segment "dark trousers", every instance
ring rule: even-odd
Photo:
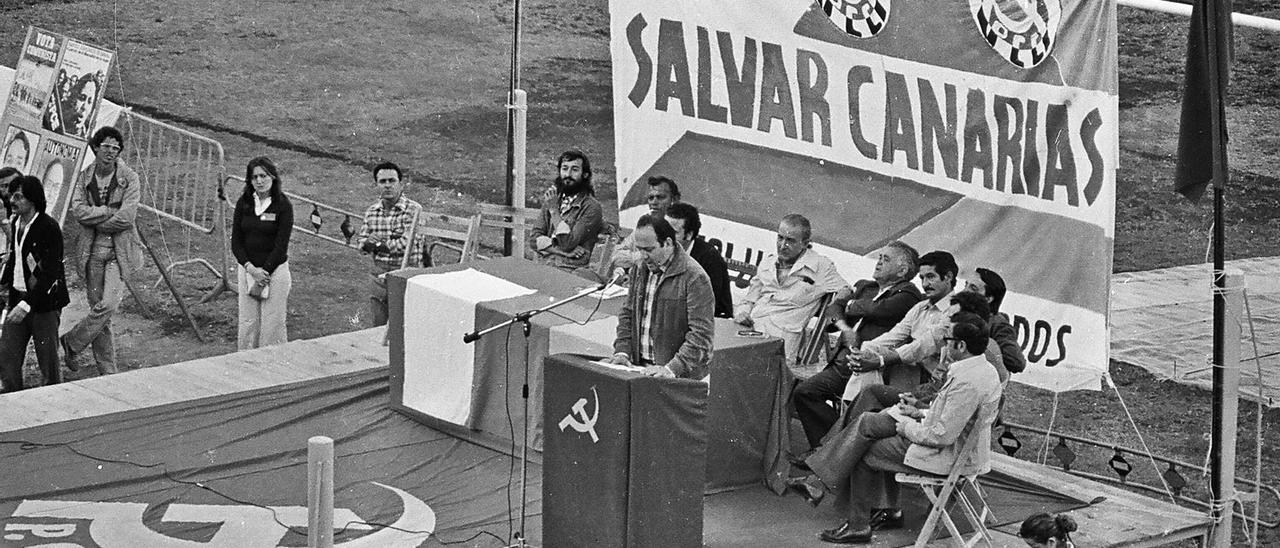
[[[847,510],[848,519],[854,528],[862,528],[868,525],[871,511],[875,509],[899,508],[898,486],[892,474],[899,472],[921,473],[903,463],[910,441],[897,433],[896,420],[887,414],[868,412],[860,415],[849,425],[833,434],[806,462],[825,485],[835,491],[838,505]]]
[[[58,355],[58,335],[61,310],[46,312],[31,312],[19,323],[4,323],[0,335],[0,382],[3,382],[3,392],[13,392],[24,389],[23,370],[28,342],[34,340],[36,357],[46,385],[59,384],[62,379]]]
[[[811,448],[815,448],[822,444],[822,439],[835,423],[838,417],[838,407],[841,396],[850,378],[851,374],[834,365],[828,365],[825,369],[798,384],[792,392],[792,401]]]

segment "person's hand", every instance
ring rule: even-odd
[[[750,316],[750,311],[745,308],[741,308],[734,314],[734,321],[739,324],[749,327],[753,327],[754,323]]]
[[[654,365],[643,368],[641,372],[643,375],[648,376],[662,378],[675,378],[675,374],[670,369],[665,366]]]
[[[537,250],[541,251],[545,250],[553,245],[553,241],[551,237],[545,236],[538,236],[535,240],[535,246]]]
[[[907,422],[901,421],[895,421],[896,430],[898,435],[905,435]]]
[[[909,392],[904,392],[899,394],[900,403],[908,405],[914,408],[918,407],[919,400],[915,395]]]
[[[269,274],[262,268],[252,264],[253,263],[245,263],[244,268],[246,273],[249,277],[252,284],[260,283],[265,278],[269,278]]]
[[[924,415],[923,411],[911,405],[901,402],[897,404],[898,408],[898,412],[905,416],[915,419],[922,419]]]
[[[375,237],[371,236],[364,241],[364,242],[361,246],[361,251],[365,253],[376,253],[380,247],[384,245],[382,241]]]
[[[11,324],[17,324],[22,322],[27,314],[26,310],[20,307],[16,307],[8,311],[6,323]]]
[[[632,364],[627,354],[621,353],[616,353],[609,359],[609,363],[617,365],[621,365],[628,366]]]
[[[873,371],[879,369],[882,362],[878,355],[868,350],[853,350],[850,354],[850,367],[853,372],[864,372]]]

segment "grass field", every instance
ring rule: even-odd
[[[502,196],[506,122],[503,106],[510,60],[511,2],[382,1],[359,4],[329,0],[300,3],[287,0],[124,0],[96,2],[0,0],[0,52],[10,52],[4,64],[13,65],[27,26],[36,25],[118,50],[121,62],[109,85],[108,98],[214,137],[226,146],[229,170],[236,174],[250,157],[265,153],[278,161],[291,190],[354,210],[372,201],[367,167],[384,158],[408,166],[414,181],[409,194],[434,208],[466,210],[475,200],[497,202]],[[1127,271],[1205,262],[1211,227],[1208,200],[1193,205],[1171,190],[1186,27],[1185,18],[1119,8],[1121,133],[1115,228],[1115,271]],[[529,93],[529,181],[550,180],[556,153],[575,146],[591,155],[607,212],[614,200],[607,1],[524,1],[523,86]],[[1280,35],[1238,30],[1229,106],[1231,179],[1225,227],[1230,258],[1280,255],[1280,226],[1273,220],[1280,198],[1280,85],[1275,61]],[[296,285],[290,301],[291,338],[307,338],[348,330],[361,323],[363,261],[338,247],[297,236],[291,250]],[[1206,459],[1210,394],[1163,381],[1126,364],[1112,363],[1112,376],[1140,431],[1153,451],[1198,464]],[[225,298],[194,309],[213,342],[199,345],[170,305],[158,319],[144,319],[133,306],[123,319],[122,358],[137,368],[234,350],[235,301]],[[1055,428],[1131,447],[1141,447],[1115,392],[1051,394],[1012,384],[1008,409],[1011,421],[1043,427],[1055,416]],[[1251,409],[1241,417],[1240,474],[1252,476],[1254,429]],[[1280,19],[1280,0],[1235,1],[1236,11]],[[1280,457],[1268,449],[1263,458],[1264,483],[1280,484]],[[176,257],[185,254],[186,234],[166,224],[167,250]],[[192,297],[211,285],[210,279],[183,273],[179,281]],[[1085,457],[1076,467],[1107,475],[1105,451]],[[1280,414],[1272,410],[1263,416],[1267,448],[1275,445]],[[1270,500],[1264,519],[1280,518],[1280,504]],[[1263,531],[1263,545],[1280,543],[1278,531]],[[206,253],[210,244],[196,238],[193,252]],[[1133,478],[1154,476],[1137,462]],[[1205,481],[1183,470],[1195,487]]]

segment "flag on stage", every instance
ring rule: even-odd
[[[1232,0],[1197,0],[1193,6],[1188,38],[1187,57],[1180,124],[1174,189],[1195,202],[1201,196],[1214,176],[1214,165],[1217,153],[1213,144],[1214,130],[1220,135],[1219,147],[1225,147],[1227,138],[1225,122],[1225,102],[1232,51]],[[1217,74],[1216,93],[1211,83]]]

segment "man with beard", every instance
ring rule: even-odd
[[[421,205],[403,195],[409,181],[402,179],[402,171],[395,163],[384,162],[374,167],[373,172],[376,187],[380,195],[380,200],[367,208],[364,215],[364,222],[358,234],[358,245],[362,252],[371,255],[373,260],[369,292],[372,322],[374,326],[386,325],[388,318],[388,300],[386,284],[386,273],[399,269],[406,263],[405,257],[408,253],[407,264],[411,266],[423,265],[421,238],[415,235],[410,243],[409,237],[414,220],[421,210]]]
[[[849,364],[848,353],[861,347],[862,343],[876,338],[893,328],[923,297],[911,281],[917,273],[919,256],[915,249],[899,240],[886,245],[879,255],[871,280],[861,280],[855,284],[852,295],[841,309],[837,324],[841,332],[840,349],[824,370],[798,384],[792,394],[793,402],[811,448],[819,447],[822,438],[837,420],[836,407],[852,374]]]
[[[794,363],[803,329],[812,315],[815,304],[827,294],[836,292],[848,286],[830,259],[811,249],[811,226],[808,219],[798,214],[789,214],[781,220],[777,233],[777,252],[764,258],[741,303],[735,307],[734,320],[743,325],[755,328],[765,334],[783,339],[787,364]]]
[[[602,207],[597,199],[591,181],[592,174],[589,159],[580,151],[570,150],[560,155],[557,163],[559,176],[556,180],[557,197],[543,206],[538,222],[531,231],[528,244],[536,253],[539,261],[571,272],[588,267],[592,252],[604,227]]]
[[[111,321],[123,298],[125,289],[139,287],[130,283],[143,267],[142,246],[134,225],[141,197],[140,176],[118,158],[125,147],[123,134],[114,127],[106,126],[96,131],[88,143],[95,155],[94,164],[83,171],[71,189],[69,217],[80,225],[80,233],[74,257],[76,270],[84,281],[87,298],[90,308],[87,315],[79,321],[60,339],[65,363],[73,371],[79,368],[78,354],[90,347],[99,372],[104,375],[118,372]]]

